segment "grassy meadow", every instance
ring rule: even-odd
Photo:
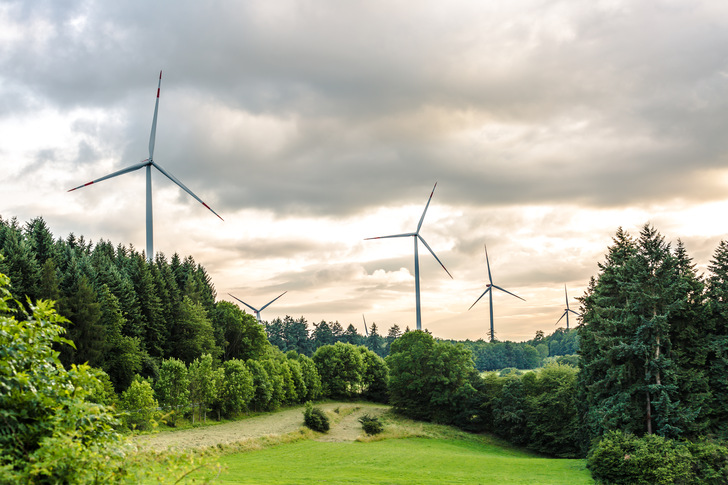
[[[359,484],[526,484],[573,485],[594,483],[583,460],[546,458],[517,448],[490,436],[469,434],[450,427],[412,421],[387,413],[383,418],[386,432],[375,437],[360,436],[356,441],[317,441],[328,436],[314,433],[310,437],[276,441],[268,445],[259,440],[241,447],[233,447],[216,458],[224,470],[212,483],[229,484],[304,484],[310,483]]]

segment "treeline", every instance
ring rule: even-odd
[[[85,363],[103,370],[109,375],[116,391],[120,392],[128,388],[137,374],[145,378],[157,379],[162,361],[173,357],[188,365],[207,353],[216,361],[260,359],[268,350],[268,339],[284,353],[290,350],[311,357],[319,347],[340,342],[366,346],[382,357],[386,354],[390,344],[401,332],[395,324],[386,337],[380,335],[374,323],[367,337],[361,336],[351,324],[344,332],[340,324],[318,323],[311,331],[305,319],[277,319],[263,327],[249,314],[230,302],[216,300],[216,291],[205,269],[190,256],[183,258],[176,254],[169,258],[159,252],[151,263],[132,246],[127,247],[102,240],[95,244],[73,234],[55,240],[44,219],[39,217],[21,226],[15,218],[9,221],[0,219],[0,271],[10,277],[12,292],[27,310],[30,302],[46,299],[55,301],[58,312],[68,319],[66,337],[75,342],[75,347],[59,346],[61,361],[66,365]]]
[[[396,410],[412,418],[452,425],[474,432],[489,432],[516,444],[547,454],[563,457],[581,456],[581,433],[577,402],[577,367],[552,363],[537,371],[504,373],[502,376],[495,372],[481,373],[475,368],[470,350],[463,344],[438,341],[426,332],[407,332],[393,344],[387,362],[390,369],[390,402]]]
[[[379,330],[375,322],[370,324],[366,337],[359,334],[354,324],[349,324],[345,330],[339,322],[329,322],[323,321],[313,324],[313,328],[309,327],[308,321],[303,317],[297,319],[287,316],[283,319],[277,318],[269,322],[264,322],[266,333],[271,344],[285,352],[291,350],[304,355],[311,356],[320,347],[334,344],[338,342],[364,346],[381,357],[387,357],[392,342],[403,334],[399,326],[395,324],[390,327],[386,336],[380,335]]]
[[[537,331],[534,339],[522,342],[503,341],[487,342],[481,339],[476,341],[467,340],[461,342],[472,354],[476,369],[480,371],[492,371],[510,368],[527,370],[538,368],[551,361],[557,361],[576,365],[576,359],[557,359],[562,356],[575,356],[579,349],[579,341],[578,332],[574,329],[567,331],[562,328],[558,328],[552,334],[545,336],[542,330]],[[459,342],[454,340],[444,340],[454,344]]]

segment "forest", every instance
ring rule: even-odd
[[[0,470],[21,474],[30,456],[46,450],[44,436],[58,436],[57,408],[37,406],[37,397],[27,390],[49,380],[26,350],[33,346],[44,349],[34,352],[59,374],[87,382],[81,401],[124,411],[120,422],[98,420],[99,425],[142,430],[161,418],[173,425],[179,419],[208,420],[322,399],[364,399],[392,404],[394,410],[411,418],[456,426],[471,432],[496,434],[512,443],[555,457],[586,457],[594,477],[606,483],[726,483],[728,471],[728,242],[719,243],[705,276],[699,274],[681,241],[674,246],[647,224],[635,239],[620,228],[581,300],[582,316],[576,330],[559,329],[547,336],[539,331],[530,342],[449,341],[393,325],[384,336],[373,322],[366,337],[336,322],[318,322],[310,329],[304,317],[277,319],[260,326],[254,317],[218,297],[206,271],[190,257],[156,255],[151,263],[139,251],[106,241],[92,243],[73,235],[56,240],[41,217],[21,226],[16,220],[0,221],[0,272],[9,278],[4,280],[1,383],[4,418],[0,431],[3,454]],[[30,402],[36,414],[28,418]],[[28,342],[18,344],[27,332]]]

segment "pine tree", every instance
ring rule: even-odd
[[[719,244],[708,267],[710,274],[707,283],[707,317],[711,333],[705,336],[708,341],[708,355],[706,359],[706,370],[711,394],[708,405],[709,411],[710,431],[724,439],[728,439],[728,381],[726,377],[728,373],[728,243],[724,239]]]

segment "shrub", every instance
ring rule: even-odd
[[[313,406],[310,401],[306,403],[304,413],[304,422],[307,427],[315,431],[322,432],[322,433],[327,432],[330,428],[330,424],[328,418],[322,409]]]
[[[361,424],[364,431],[369,435],[373,435],[381,433],[383,430],[383,425],[378,417],[374,417],[369,415],[370,414],[365,414],[358,419]]]
[[[121,409],[126,412],[123,418],[124,424],[130,429],[148,430],[156,426],[155,416],[158,403],[154,396],[153,388],[148,381],[137,376],[127,390],[122,393],[120,401]]]
[[[694,472],[693,457],[688,446],[682,443],[655,435],[649,435],[639,438],[634,435],[617,431],[606,433],[603,439],[590,450],[587,459],[587,465],[596,481],[608,484],[628,484],[641,485],[711,483],[698,480]]]

